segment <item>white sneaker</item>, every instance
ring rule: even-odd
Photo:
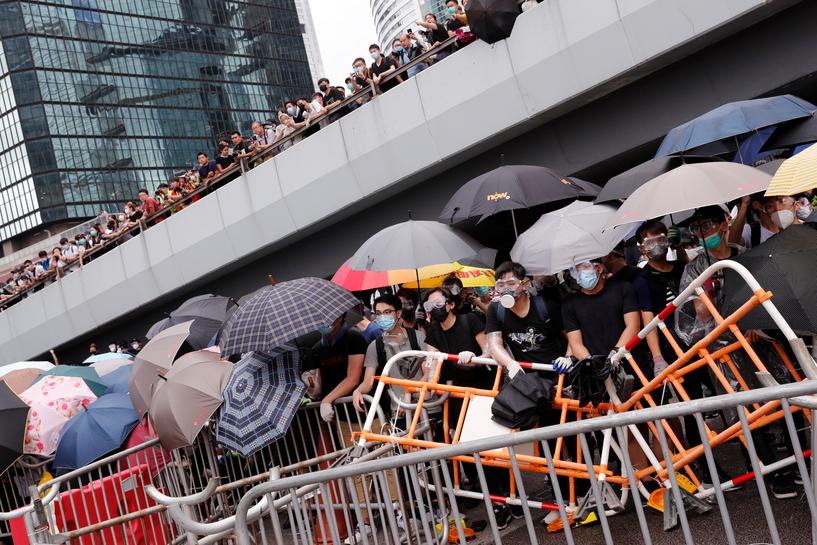
[[[363,536],[361,532],[361,527],[359,524],[355,529],[354,533],[349,536],[344,540],[342,540],[342,545],[358,545],[363,543]],[[366,534],[367,538],[373,538],[373,532],[371,526],[364,524],[362,526],[363,530]]]

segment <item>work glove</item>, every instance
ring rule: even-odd
[[[321,403],[320,407],[320,411],[321,417],[325,422],[331,422],[334,420],[335,412],[332,403]]]
[[[458,363],[462,365],[470,365],[471,361],[477,355],[470,351],[461,351],[458,355]]]
[[[653,359],[654,372],[654,376],[658,376],[668,367],[668,363],[665,360],[662,355],[655,355],[651,358]]]
[[[573,364],[573,360],[570,358],[565,356],[554,359],[551,363],[555,371],[560,374],[565,374],[569,372]]]
[[[511,379],[517,374],[524,371],[517,361],[512,361],[507,367],[508,375]]]

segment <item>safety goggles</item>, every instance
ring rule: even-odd
[[[768,214],[770,214],[782,208],[792,207],[795,203],[795,199],[790,196],[783,196],[779,197],[773,197],[766,200],[761,207],[762,210]]]
[[[691,233],[697,236],[710,234],[715,231],[720,227],[721,223],[712,219],[703,219],[692,222],[689,226]]]
[[[509,292],[514,291],[521,286],[521,280],[514,278],[505,279],[497,280],[494,287],[496,292]]]
[[[432,312],[436,308],[442,308],[446,305],[446,301],[443,299],[430,299],[423,303],[423,307],[426,312]]]
[[[667,235],[658,235],[648,238],[644,238],[642,242],[642,246],[649,250],[659,246],[666,246],[670,243]]]

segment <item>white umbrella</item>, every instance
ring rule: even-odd
[[[8,373],[16,370],[29,369],[36,369],[44,372],[53,369],[55,365],[49,362],[41,361],[26,361],[22,362],[18,362],[0,366],[0,379]]]
[[[602,231],[615,213],[615,207],[603,204],[597,205],[586,202],[576,201],[561,209],[545,214],[529,229],[522,233],[510,253],[512,260],[521,263],[527,270],[529,274],[554,274],[570,267],[576,263],[601,257],[609,253],[624,237],[628,231],[627,226]]]
[[[654,178],[634,191],[611,218],[605,229],[660,217],[706,206],[722,204],[767,189],[772,177],[756,168],[729,162],[714,162],[710,163],[686,164]]]
[[[97,373],[100,377],[107,375],[126,365],[133,364],[133,360],[125,357],[118,359],[111,359],[99,361],[93,363],[89,366],[95,369]]]

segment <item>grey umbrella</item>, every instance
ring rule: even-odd
[[[167,372],[173,363],[180,349],[188,337],[192,320],[169,328],[159,333],[144,346],[134,359],[129,391],[133,405],[140,417],[147,413],[156,386],[160,376]]]
[[[150,405],[150,418],[163,447],[170,450],[191,445],[203,427],[223,403],[223,392],[233,368],[233,363],[221,360],[219,355],[209,351],[198,351],[186,354],[178,359],[171,369],[166,373],[164,380],[157,389]]]
[[[237,307],[236,302],[231,298],[210,294],[204,294],[188,299],[177,308],[170,313],[168,317],[154,324],[145,336],[150,339],[163,330],[183,322],[193,321],[187,342],[195,350],[203,349],[211,345],[212,340],[217,334],[225,321]]]
[[[299,351],[294,346],[286,345],[271,355],[254,351],[240,360],[234,368],[224,393],[225,402],[219,416],[216,438],[219,443],[244,455],[248,456],[284,436],[300,406],[306,387],[301,378]]]
[[[220,337],[221,354],[230,355],[255,351],[270,352],[302,335],[332,324],[335,319],[360,303],[350,292],[331,282],[318,278],[302,278],[266,287],[238,308],[224,325]]]
[[[410,220],[383,229],[364,242],[347,263],[351,269],[369,271],[386,271],[404,269],[417,269],[427,266],[455,262],[462,259],[474,257],[482,250],[483,246],[469,235],[447,225],[432,221],[418,221]]]

